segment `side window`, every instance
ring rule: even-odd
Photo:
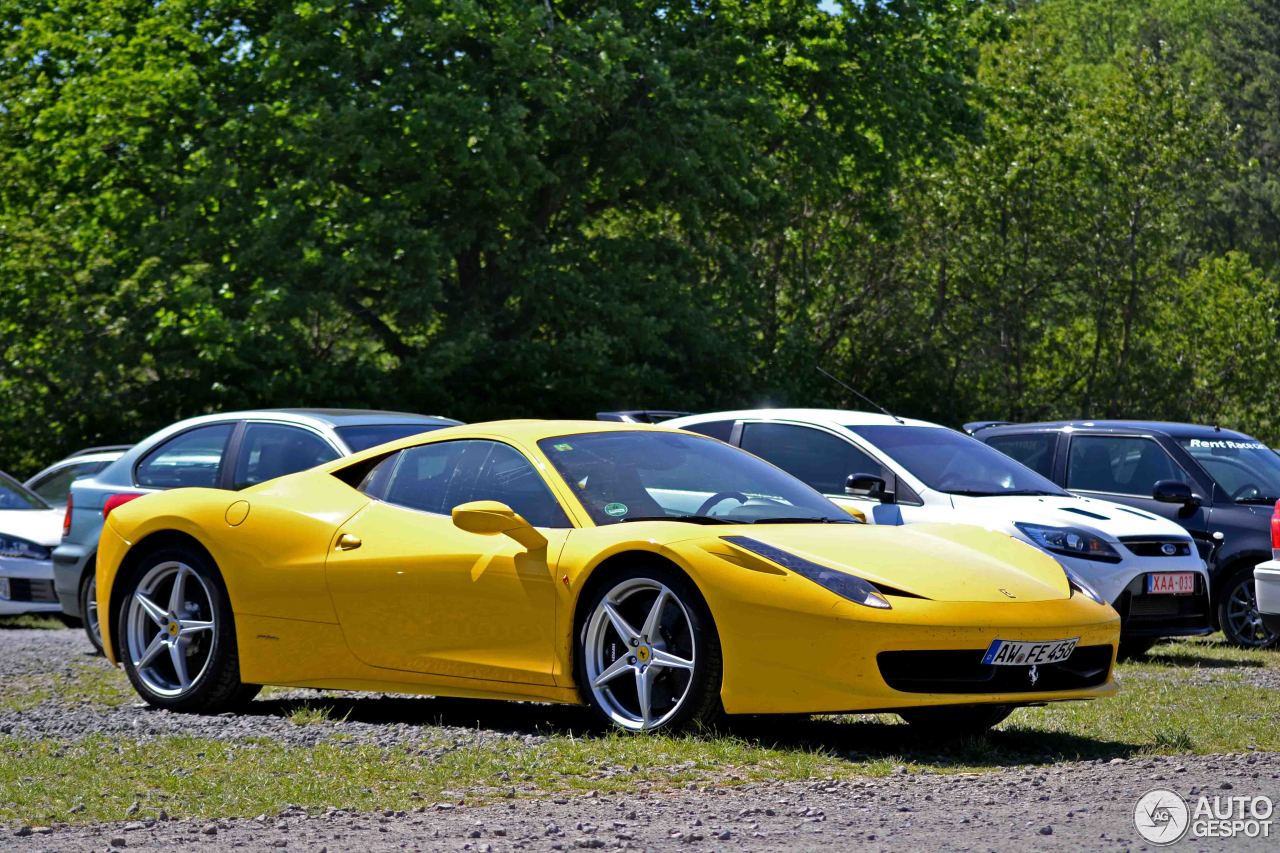
[[[699,433],[722,441],[727,443],[730,438],[735,421],[731,420],[724,420],[701,423],[685,426],[683,430]]]
[[[161,489],[195,486],[217,488],[227,443],[235,423],[219,423],[189,430],[167,441],[143,457],[135,469],[135,482],[140,486]]]
[[[1038,433],[1019,435],[1002,435],[993,437],[986,441],[988,445],[1047,478],[1052,480],[1052,470],[1057,438],[1056,433]]]
[[[741,447],[781,468],[822,493],[829,494],[843,494],[845,481],[852,473],[869,473],[884,476],[888,482],[893,476],[868,455],[845,440],[813,428],[786,424],[746,423],[743,428]]]
[[[408,508],[447,516],[459,504],[480,500],[493,500],[505,503],[536,527],[569,527],[568,519],[537,471],[523,455],[505,444],[483,440],[459,440],[439,442],[406,449],[383,460],[367,476],[359,488],[369,495]]]
[[[248,423],[240,446],[233,479],[233,488],[240,489],[282,476],[304,470],[337,458],[339,453],[319,436],[309,430],[280,424]]]
[[[98,461],[69,464],[51,472],[33,483],[30,488],[48,502],[53,504],[64,503],[72,481],[93,475],[104,468],[110,462]]]
[[[1155,481],[1165,479],[1188,480],[1186,476],[1156,441],[1142,437],[1102,436],[1074,436],[1071,441],[1068,458],[1067,489],[1105,492],[1150,498]]]

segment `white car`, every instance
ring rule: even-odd
[[[0,615],[47,612],[57,614],[62,610],[54,589],[51,551],[61,540],[63,511],[51,507],[37,495],[4,473],[0,471]]]
[[[869,523],[898,524],[926,521],[972,524],[1000,531],[1052,553],[1085,586],[1116,608],[1122,619],[1122,654],[1140,655],[1160,637],[1209,634],[1212,630],[1206,568],[1186,530],[1172,521],[1119,504],[1074,496],[1025,466],[965,434],[928,422],[854,411],[806,409],[764,409],[701,414],[666,421],[664,425],[710,435],[754,453],[793,474],[844,507],[857,510]]]
[[[1257,565],[1254,570],[1254,587],[1256,599],[1256,610],[1265,628],[1273,633],[1280,634],[1280,502],[1277,502],[1271,520],[1272,560]]]

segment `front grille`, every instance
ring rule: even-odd
[[[1144,557],[1168,557],[1189,556],[1192,552],[1192,544],[1189,540],[1174,538],[1157,538],[1134,536],[1132,537],[1120,537],[1120,541],[1131,551],[1136,555]],[[1166,553],[1166,546],[1172,547],[1172,552]]]
[[[1210,612],[1209,599],[1203,577],[1197,574],[1194,593],[1181,595],[1165,594],[1146,594],[1146,575],[1140,575],[1133,579],[1113,604],[1122,619],[1122,631],[1127,632],[1140,629],[1145,631],[1202,629],[1210,624]]]
[[[38,603],[55,603],[57,599],[52,580],[33,580],[22,578],[11,578],[9,582],[10,590],[10,600],[15,601]]]
[[[1114,648],[1108,645],[1078,647],[1065,662],[1038,665],[1036,682],[1032,685],[1029,666],[999,666],[981,663],[986,650],[906,651],[881,652],[876,656],[881,675],[892,689],[910,693],[977,694],[1044,692],[1079,689],[1105,684],[1110,669]]]

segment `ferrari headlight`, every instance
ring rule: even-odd
[[[1099,604],[1106,604],[1100,594],[1089,584],[1082,579],[1079,575],[1068,568],[1064,567],[1065,572],[1070,586],[1072,590],[1080,592]]]
[[[857,576],[825,567],[755,539],[743,536],[727,536],[722,539],[783,567],[854,603],[878,609],[891,609],[891,604],[873,584]]]
[[[0,534],[0,557],[16,558],[40,560],[48,560],[51,555],[51,549],[17,537]]]
[[[1034,544],[1052,553],[1092,560],[1114,563],[1121,562],[1121,557],[1117,551],[1103,539],[1086,531],[1069,527],[1051,527],[1015,521],[1015,526],[1027,536]]]

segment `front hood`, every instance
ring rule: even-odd
[[[752,538],[819,564],[856,575],[875,584],[933,600],[957,602],[993,602],[1062,600],[1071,594],[1062,566],[1049,555],[1008,535],[963,524],[920,523],[906,526],[846,525],[739,525],[714,528],[715,533],[679,544],[687,546],[695,543],[710,553],[743,565],[760,558],[746,553],[723,538],[738,536]]]
[[[1106,501],[1072,496],[1007,496],[975,497],[952,495],[951,499],[957,515],[956,522],[976,524],[993,529],[1015,533],[1014,522],[1023,522],[1046,526],[1086,528],[1102,534],[1112,540],[1132,536],[1189,539],[1189,535],[1183,527],[1168,519],[1137,509]]]
[[[65,511],[60,509],[49,510],[0,510],[0,533],[21,538],[39,545],[53,547],[60,544]]]

